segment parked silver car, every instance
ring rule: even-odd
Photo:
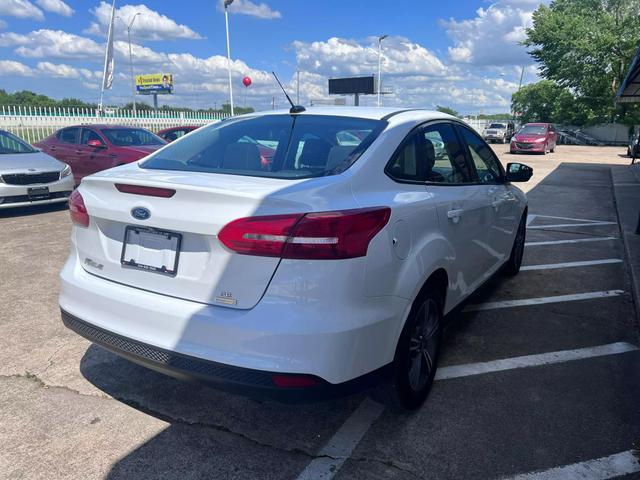
[[[38,150],[16,136],[4,130],[0,130],[0,209],[13,207],[63,202],[67,201],[74,187],[74,182],[71,170],[69,166]]]
[[[497,141],[501,143],[506,143],[510,142],[511,138],[514,134],[515,131],[513,122],[494,122],[484,129],[483,134],[484,140],[490,143]]]

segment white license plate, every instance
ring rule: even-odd
[[[181,234],[137,226],[126,226],[121,261],[122,265],[174,276],[177,272],[181,240]]]

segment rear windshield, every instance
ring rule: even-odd
[[[519,134],[523,134],[542,135],[546,133],[548,127],[544,126],[526,125],[524,126],[523,126],[519,132]]]
[[[201,128],[185,139],[175,142],[153,155],[140,165],[142,168],[217,173],[290,179],[325,176],[340,173],[350,166],[366,149],[386,126],[385,121],[335,116],[305,115],[265,115],[256,117],[228,120]]]
[[[101,130],[102,134],[106,136],[110,143],[116,146],[134,146],[157,145],[161,145],[165,143],[161,138],[146,130],[135,128],[112,128]]]
[[[35,153],[37,150],[32,147],[28,144],[19,138],[8,132],[4,131],[0,131],[0,154],[10,154],[31,153]]]
[[[505,129],[507,128],[505,124],[499,123],[494,123],[490,124],[489,128],[496,129]]]

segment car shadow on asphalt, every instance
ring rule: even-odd
[[[65,210],[68,208],[67,202],[60,203],[48,204],[2,209],[0,209],[0,219],[7,218],[34,216]]]

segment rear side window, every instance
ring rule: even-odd
[[[474,179],[466,160],[465,154],[452,125],[447,123],[441,123],[428,126],[413,133],[408,137],[386,167],[385,172],[396,181],[423,182],[447,184],[459,184],[472,183]]]
[[[66,128],[59,131],[57,136],[60,141],[66,143],[70,143],[74,144],[77,143],[77,140],[79,128]]]
[[[386,123],[378,120],[334,116],[304,115],[270,115],[228,120],[198,129],[187,139],[170,145],[152,156],[140,165],[142,168],[231,174],[290,179],[316,177],[337,174],[347,169],[366,149],[385,127]]]

